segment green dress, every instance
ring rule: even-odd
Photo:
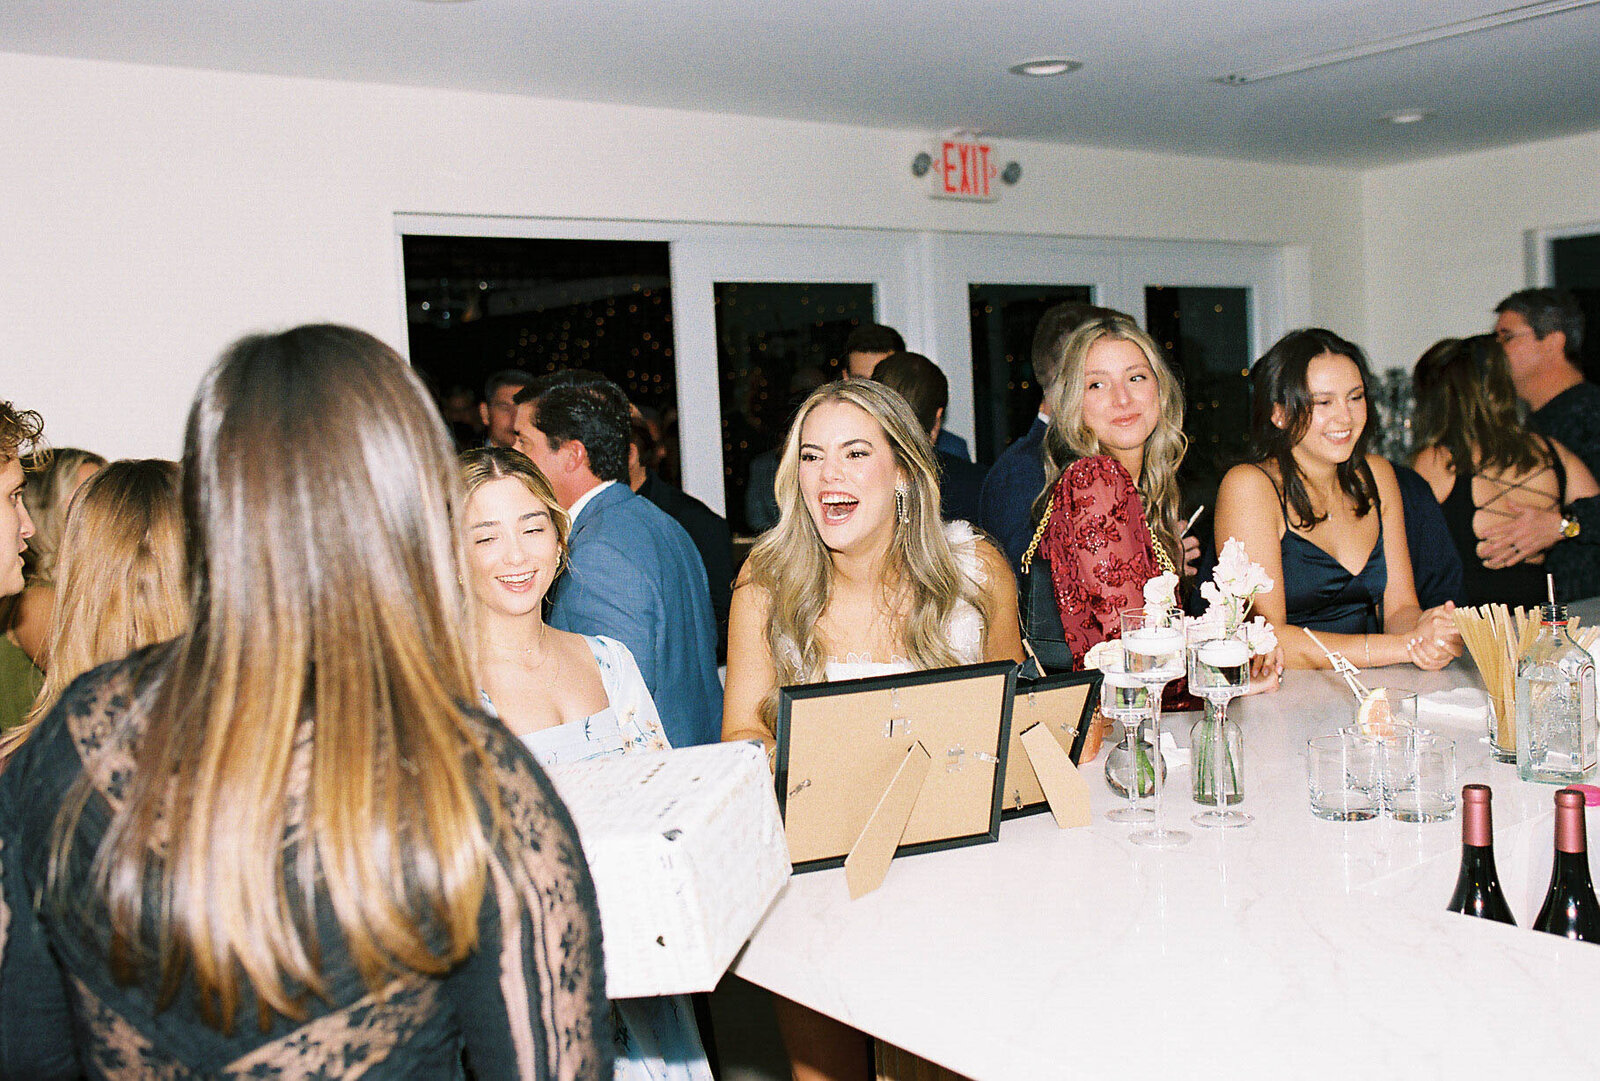
[[[43,673],[33,663],[29,656],[7,636],[0,635],[0,730],[10,729],[21,722],[32,706],[43,683]]]

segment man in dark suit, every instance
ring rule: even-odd
[[[517,396],[516,449],[530,457],[549,480],[559,502],[572,515],[568,568],[556,583],[548,622],[557,629],[608,636],[625,644],[633,654],[659,712],[665,733],[674,747],[718,742],[721,732],[721,689],[716,670],[716,632],[705,568],[687,532],[667,514],[628,488],[629,403],[620,388],[606,380],[576,381],[566,372],[536,381]]]
[[[628,467],[628,484],[631,489],[671,516],[688,533],[702,560],[707,574],[713,611],[718,626],[718,659],[725,659],[728,619],[734,575],[731,536],[727,521],[702,502],[665,481],[645,464],[656,459],[657,442],[642,417],[634,416],[631,422]]]
[[[1020,564],[1033,532],[1032,505],[1045,487],[1042,441],[1049,422],[1051,392],[1058,373],[1065,341],[1078,327],[1107,310],[1084,302],[1065,302],[1047,310],[1036,327],[1031,353],[1034,381],[1043,394],[1038,415],[1028,430],[1001,453],[981,484],[977,524],[998,541],[1016,571],[1020,572]]]
[[[983,473],[977,466],[964,458],[937,448],[937,439],[948,402],[948,379],[927,356],[904,351],[892,354],[877,364],[872,378],[899,392],[908,402],[919,423],[935,445],[935,455],[940,472],[941,516],[947,520],[958,519],[971,522],[976,518]]]
[[[892,354],[907,351],[904,339],[896,329],[881,324],[870,323],[857,326],[848,336],[842,350],[844,364],[841,378],[876,378],[875,371],[878,364]],[[936,448],[962,460],[971,462],[971,453],[965,440],[941,426],[933,440]]]
[[[483,400],[478,406],[480,418],[485,428],[485,446],[513,447],[514,443],[515,396],[536,380],[531,372],[520,369],[503,369],[493,373],[486,379]]]

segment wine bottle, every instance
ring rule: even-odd
[[[1491,791],[1487,785],[1469,784],[1462,789],[1462,856],[1457,885],[1446,909],[1451,911],[1514,925],[1514,920],[1505,899],[1497,874],[1493,846],[1491,808]]]
[[[1582,792],[1568,787],[1555,792],[1555,847],[1552,877],[1543,905],[1534,924],[1534,929],[1582,941],[1600,942],[1600,904],[1593,890],[1586,849],[1585,799]]]

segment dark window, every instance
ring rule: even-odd
[[[676,481],[676,397],[668,249],[666,242],[421,236],[403,237],[410,359],[446,406],[460,442],[475,442],[482,434],[463,430],[451,402],[469,393],[474,403],[481,399],[484,379],[495,370],[518,367],[539,375],[565,367],[599,371],[622,387],[633,404],[660,414],[669,450],[661,472]]]
[[[1551,244],[1553,284],[1574,294],[1585,315],[1585,332],[1581,355],[1581,365],[1589,381],[1600,382],[1600,233],[1553,240]]]
[[[815,283],[717,283],[713,286],[722,413],[724,479],[728,522],[735,532],[748,536],[771,526],[770,469],[758,470],[759,488],[746,509],[752,461],[779,446],[788,428],[793,409],[815,387],[842,374],[842,343],[856,326],[874,321],[874,290],[871,284]],[[771,466],[770,455],[760,464]]]
[[[1250,423],[1249,289],[1241,287],[1193,287],[1147,286],[1145,293],[1148,331],[1166,353],[1183,381],[1185,394],[1185,429],[1190,445],[1181,471],[1186,505],[1211,504],[1222,473],[1245,455]]]
[[[1093,290],[1088,285],[1015,285],[969,284],[969,299],[976,445],[973,449],[977,463],[987,468],[1008,444],[1027,432],[1038,412],[1042,391],[1033,372],[1031,355],[1034,330],[1046,309],[1067,301],[1091,302]]]

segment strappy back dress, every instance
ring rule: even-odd
[[[1478,537],[1473,530],[1473,519],[1476,511],[1486,508],[1517,485],[1510,485],[1501,493],[1481,507],[1473,501],[1472,484],[1475,473],[1468,469],[1458,469],[1453,487],[1441,505],[1449,532],[1460,556],[1463,568],[1463,586],[1468,604],[1476,605],[1498,603],[1514,606],[1535,606],[1544,602],[1546,594],[1545,575],[1548,568],[1542,564],[1519,563],[1497,570],[1486,568],[1477,553]],[[1559,456],[1546,443],[1561,499],[1564,503],[1568,479]]]

